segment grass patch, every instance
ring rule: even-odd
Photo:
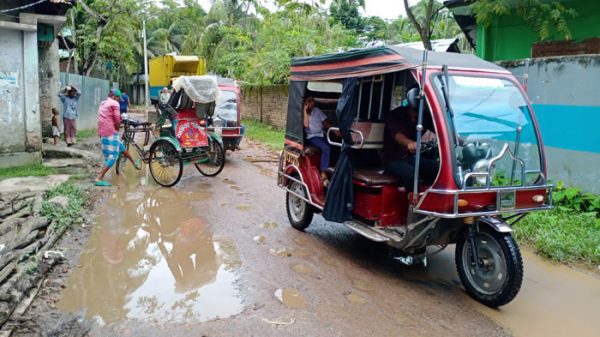
[[[80,187],[76,185],[68,183],[64,183],[48,191],[46,198],[42,205],[42,215],[46,216],[50,221],[54,221],[55,228],[60,228],[65,226],[69,227],[76,223],[80,222],[84,219],[81,216],[87,198],[84,190]],[[58,207],[47,202],[55,196],[65,196],[69,201],[68,207],[64,208]]]
[[[51,175],[56,173],[55,169],[50,167],[46,167],[40,164],[32,164],[30,165],[21,166],[6,168],[0,168],[0,177],[8,178],[13,177],[41,176],[46,176]]]
[[[82,130],[78,130],[77,133],[77,139],[80,140],[84,140],[90,138],[99,136],[96,129],[84,129]]]
[[[594,267],[600,265],[600,220],[596,216],[595,212],[582,213],[554,210],[546,212],[535,212],[528,215],[514,226],[516,239],[520,241],[534,246],[537,252],[553,260],[564,263],[570,263],[574,262],[583,263]]]
[[[254,120],[246,119],[242,121],[245,126],[245,137],[258,141],[266,145],[269,149],[278,151],[283,149],[284,141],[284,132],[283,130],[261,122]]]

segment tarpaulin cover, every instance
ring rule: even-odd
[[[189,98],[196,103],[209,103],[217,101],[220,96],[220,90],[218,86],[216,76],[205,75],[203,76],[182,76],[176,79],[173,84],[173,88],[177,91],[183,89]]]
[[[304,81],[292,81],[289,86],[288,109],[288,113],[286,123],[286,145],[297,149],[298,150],[302,150],[303,142],[303,103],[305,91],[308,83]]]
[[[350,219],[353,208],[353,189],[352,178],[353,174],[352,161],[352,149],[353,141],[351,135],[350,130],[356,111],[358,105],[360,81],[358,78],[351,78],[343,80],[343,87],[341,96],[336,109],[336,115],[338,119],[340,131],[343,139],[343,144],[340,156],[336,165],[327,193],[324,207],[322,215],[327,221],[342,222]]]

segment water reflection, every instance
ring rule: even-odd
[[[235,268],[240,264],[236,249],[230,243],[215,239],[207,224],[197,213],[201,213],[197,206],[199,200],[206,200],[209,194],[184,192],[161,188],[149,188],[141,192],[130,192],[126,185],[109,198],[96,219],[97,225],[80,259],[80,268],[74,271],[68,283],[59,307],[68,311],[84,311],[87,318],[95,318],[104,324],[130,319],[170,321],[202,321],[220,317],[227,317],[242,311],[242,304],[235,284],[237,279]]]

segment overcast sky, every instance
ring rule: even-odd
[[[362,13],[367,16],[378,16],[384,19],[394,19],[401,15],[405,16],[405,13],[403,4],[403,0],[365,0],[365,9]],[[211,0],[197,0],[207,12],[211,5]],[[275,9],[274,1],[264,0],[259,0],[269,8]],[[410,5],[417,2],[419,0],[409,0]],[[326,7],[330,2],[330,0],[326,0]]]

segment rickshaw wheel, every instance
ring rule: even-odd
[[[223,147],[218,141],[212,140],[210,142],[208,153],[208,161],[201,163],[195,163],[196,168],[202,175],[207,176],[215,176],[219,174],[222,170],[225,164],[225,155]]]
[[[455,260],[459,276],[467,292],[471,297],[487,306],[494,308],[507,304],[516,296],[520,289],[523,277],[523,265],[520,250],[510,233],[500,233],[489,227],[482,225],[478,232],[474,233],[477,247],[478,256],[482,264],[477,268],[474,261],[470,243],[466,234],[460,236],[456,245]]]
[[[296,229],[302,231],[310,225],[312,221],[314,213],[313,207],[301,198],[288,191],[286,194],[286,210],[290,224]],[[288,187],[293,192],[306,198],[307,197],[305,189],[300,183],[293,181],[292,180]]]
[[[123,154],[122,152],[120,153],[119,153],[118,157],[115,163],[115,173],[118,175],[125,172],[125,168],[128,160]],[[129,150],[129,144],[125,144],[126,150]]]
[[[183,161],[180,154],[172,143],[163,139],[159,139],[152,144],[149,151],[149,164],[150,172],[154,180],[160,185],[166,187],[170,187],[176,184],[181,178],[183,171]]]

